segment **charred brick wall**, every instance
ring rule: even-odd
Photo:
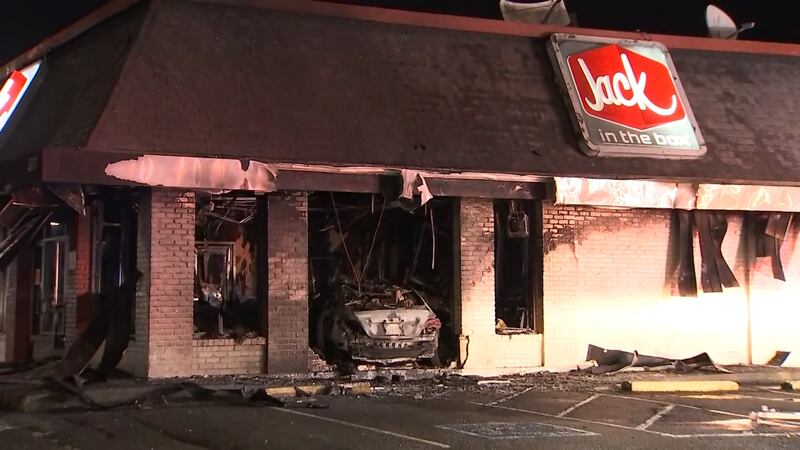
[[[238,342],[233,339],[206,339],[193,341],[192,373],[198,375],[263,374],[266,358],[265,338],[251,338]]]
[[[190,375],[192,370],[192,355],[194,268],[195,196],[193,192],[172,189],[152,188],[149,196],[140,203],[140,229],[150,236],[139,236],[138,243],[145,246],[138,255],[144,278],[140,283],[149,294],[146,321],[141,316],[137,316],[137,329],[143,321],[148,324],[147,343],[147,372],[149,377],[156,378]],[[143,309],[137,298],[137,314]]]
[[[496,335],[495,330],[495,251],[494,247],[495,229],[493,199],[463,198],[460,202],[460,248],[461,300],[456,309],[456,316],[461,329],[460,340],[460,360],[465,370],[478,373],[506,368],[529,368],[541,365],[541,335]]]
[[[781,246],[781,255],[786,281],[780,281],[773,277],[770,258],[756,258],[749,274],[752,341],[752,363],[763,364],[771,358],[776,351],[791,351],[790,356],[783,365],[796,367],[800,366],[800,328],[797,321],[800,316],[800,299],[797,294],[800,290],[800,240],[800,221],[794,220],[786,239]]]
[[[586,207],[545,205],[543,209],[544,285],[544,364],[549,367],[571,366],[584,360],[587,344],[671,357],[686,357],[706,351],[718,362],[727,363],[747,362],[748,316],[746,292],[744,288],[725,289],[723,293],[700,293],[697,298],[679,297],[676,292],[674,269],[678,246],[669,243],[678,236],[671,228],[671,211],[642,209],[614,210]],[[725,258],[741,285],[745,284],[746,260],[741,242],[742,213],[729,213],[728,218],[729,228],[722,247]],[[696,235],[693,249],[698,280],[701,261]]]
[[[494,218],[493,201],[489,199],[465,198],[460,200],[460,266],[461,280],[460,307],[457,313],[460,320],[460,359],[464,369],[485,368],[494,368],[494,357],[492,342],[495,336],[494,323],[495,310],[494,301],[495,280],[494,263]]]
[[[267,251],[268,265],[267,346],[267,373],[289,373],[306,372],[312,359],[312,353],[308,345],[308,202],[306,192],[271,193],[268,200],[268,247]]]

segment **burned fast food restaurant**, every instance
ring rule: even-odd
[[[719,364],[763,364],[779,351],[791,352],[783,364],[800,366],[800,299],[800,223],[800,129],[795,123],[800,107],[800,45],[642,34],[436,15],[337,4],[272,0],[115,0],[3,66],[0,81],[0,361],[15,362],[62,356],[76,372],[91,364],[103,377],[114,367],[147,378],[199,375],[304,373],[388,366],[445,368],[481,374],[572,368],[586,360],[589,345],[681,358],[706,351]]]

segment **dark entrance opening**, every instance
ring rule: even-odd
[[[90,194],[92,224],[91,229],[91,292],[100,295],[113,292],[132,276],[137,266],[137,207],[138,203],[137,190],[129,188],[103,187]],[[85,297],[78,298],[77,326],[80,331],[86,327],[99,306]],[[108,295],[106,301],[116,302],[129,301],[130,333],[135,333],[136,302]]]
[[[411,208],[405,201],[393,200],[380,194],[357,194],[318,192],[309,195],[309,268],[310,274],[309,343],[328,363],[343,364],[358,362],[373,364],[406,363],[432,365],[446,364],[456,359],[457,347],[453,324],[453,227],[454,201],[446,198],[436,198],[421,206]],[[436,334],[435,345],[429,340]]]

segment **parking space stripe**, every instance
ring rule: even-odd
[[[714,433],[702,434],[704,433],[686,434],[670,435],[671,437],[678,438],[703,438],[722,437],[729,438],[738,437],[742,438],[763,437],[785,437],[800,436],[800,432],[767,432],[761,433],[743,432],[741,433]]]
[[[535,387],[531,386],[519,392],[511,394],[491,402],[489,402],[490,405],[494,405],[502,403],[513,399],[517,397],[525,394],[530,391]]]
[[[664,405],[668,405],[673,404],[685,408],[706,411],[719,414],[741,418],[749,418],[749,416],[747,415],[712,409],[691,405],[679,403],[633,397],[620,395],[602,394],[602,395],[610,397],[641,401]]]
[[[341,420],[312,414],[290,409],[274,408],[270,408],[275,411],[297,415],[337,424],[365,430],[400,438],[425,444],[441,448],[451,448],[448,444],[428,440],[390,431]]]
[[[575,404],[556,414],[556,417],[563,417],[584,405],[598,398],[600,394],[593,394],[593,395]]]
[[[529,410],[498,405],[492,405],[481,403],[472,403],[476,405],[500,409],[524,413],[557,419],[564,420],[569,420],[577,422],[586,423],[634,431],[644,432],[666,437],[673,437],[672,434],[653,431],[651,430],[637,430],[636,428],[612,423],[597,421],[566,416],[560,416]]]
[[[638,430],[646,430],[661,418],[667,414],[673,409],[677,406],[673,404],[669,404],[663,408],[644,422],[636,427],[634,427]]]

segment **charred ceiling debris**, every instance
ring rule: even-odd
[[[52,194],[44,188],[30,188],[25,190],[18,191],[0,199],[0,224],[6,231],[4,239],[0,243],[0,269],[4,269],[20,252],[28,244],[38,235],[53,213],[60,206],[60,201]]]
[[[328,362],[346,368],[357,362],[384,364],[403,363],[420,363],[434,365],[455,360],[455,337],[452,320],[453,247],[453,202],[443,198],[430,199],[422,206],[418,197],[406,198],[364,194],[313,193],[309,197],[309,248],[311,287],[309,311],[309,343]],[[418,184],[417,189],[423,185],[419,177],[410,176]]]
[[[754,244],[756,257],[769,257],[771,261],[771,265],[774,278],[782,281],[786,281],[783,266],[781,259],[781,245],[788,234],[792,219],[792,214],[784,212],[779,213],[774,212],[766,214],[760,214],[751,219],[754,223],[755,240]]]
[[[259,208],[256,197],[251,194],[240,194],[233,193],[224,195],[197,195],[195,250],[196,256],[194,305],[193,309],[195,338],[224,338],[233,337],[238,339],[257,336],[262,332],[261,312],[259,304],[258,274],[256,260],[259,237],[258,228],[258,214],[266,214],[263,208]]]
[[[726,213],[717,211],[693,210],[675,210],[674,218],[677,222],[678,265],[675,271],[679,294],[683,296],[697,296],[697,290],[693,245],[695,229],[699,240],[701,261],[700,272],[700,284],[703,292],[722,292],[723,288],[739,287],[739,282],[722,254],[722,244],[728,229]],[[757,258],[770,257],[773,276],[777,280],[786,281],[781,258],[781,245],[790,231],[793,213],[785,212],[744,212],[744,224],[740,238],[743,242],[747,261],[745,270],[750,270],[750,266],[755,263]]]

